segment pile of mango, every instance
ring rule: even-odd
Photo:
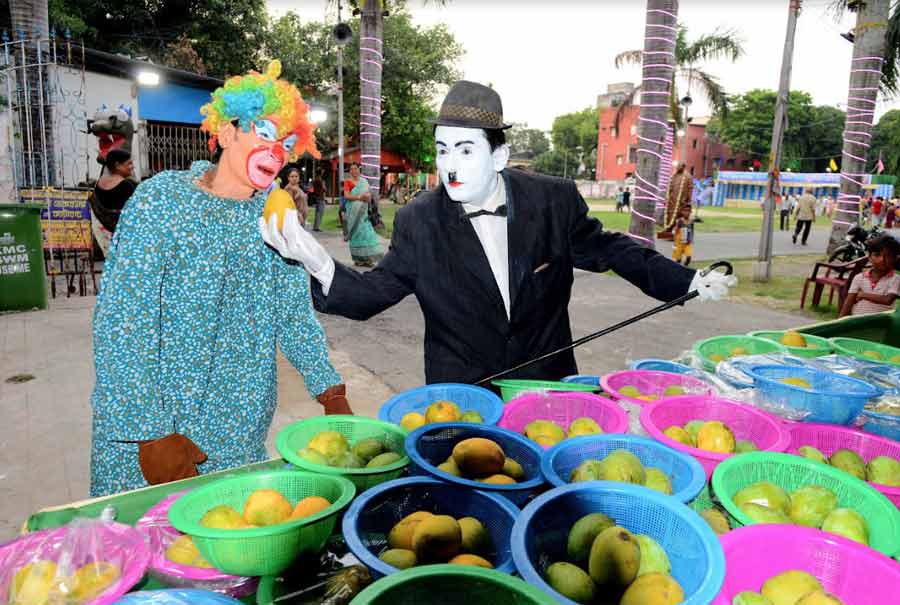
[[[307,517],[327,509],[332,503],[326,498],[319,496],[310,496],[300,499],[294,507],[279,491],[272,489],[260,489],[251,493],[245,502],[242,513],[227,505],[218,505],[208,510],[200,520],[200,525],[209,528],[231,530],[270,526]]]
[[[617,390],[622,396],[645,401],[655,401],[661,398],[680,396],[686,394],[685,390],[682,386],[676,385],[671,385],[665,388],[661,396],[655,393],[647,393],[643,392],[637,387],[633,385],[625,385]]]
[[[732,605],[844,605],[844,602],[832,594],[826,592],[817,578],[806,572],[798,570],[789,570],[768,579],[762,586],[760,592],[744,591],[734,596],[731,601]]]
[[[383,467],[399,461],[403,456],[396,452],[390,450],[388,445],[382,440],[374,438],[363,439],[354,444],[352,448],[344,435],[336,431],[324,431],[319,433],[308,442],[306,447],[298,451],[298,455],[306,461],[319,465],[351,469]]]
[[[8,605],[80,605],[94,600],[119,580],[121,573],[119,566],[112,563],[97,561],[83,565],[69,576],[52,560],[37,560],[18,569],[10,582],[8,600]]]
[[[717,363],[736,357],[745,356],[750,355],[750,352],[746,349],[742,347],[733,347],[726,356],[720,353],[712,354],[707,356],[710,361]]]
[[[604,433],[602,427],[591,417],[579,417],[570,422],[567,431],[553,421],[544,419],[535,420],[527,424],[524,431],[525,436],[544,447],[551,447],[567,438]]]
[[[444,400],[438,400],[429,405],[424,415],[418,412],[409,412],[401,418],[400,426],[409,432],[427,424],[449,422],[457,422],[484,423],[483,418],[479,412],[475,410],[462,411],[456,403]]]
[[[202,555],[193,541],[192,537],[187,535],[181,535],[171,542],[165,551],[164,556],[168,560],[181,565],[198,568],[208,569],[214,567]]]
[[[730,454],[757,451],[758,449],[752,441],[735,439],[732,429],[722,422],[714,421],[693,420],[682,426],[674,425],[666,428],[663,432],[667,437],[687,446],[713,452]]]
[[[506,485],[516,484],[526,478],[523,467],[515,460],[506,456],[502,448],[494,441],[484,438],[470,438],[461,441],[455,445],[450,456],[443,463],[436,465],[438,469],[454,476],[489,484]]]
[[[611,452],[604,458],[600,460],[592,459],[585,460],[570,473],[569,481],[573,483],[594,480],[615,481],[635,484],[645,486],[668,495],[672,494],[672,483],[671,478],[659,469],[654,467],[644,467],[640,460],[632,452],[622,449],[618,449]]]
[[[833,466],[859,479],[892,487],[900,487],[900,461],[892,457],[883,455],[872,458],[867,465],[855,451],[847,449],[840,449],[835,451],[830,458],[826,458],[824,454],[816,448],[808,445],[798,448],[797,453],[803,457]]]
[[[569,561],[556,562],[548,566],[544,572],[546,580],[554,590],[577,603],[617,603],[621,605],[676,605],[684,600],[683,587],[670,575],[671,567],[667,553],[657,542],[647,535],[634,535],[626,529],[616,525],[614,520],[602,513],[591,513],[580,518],[569,530],[566,549]]]
[[[494,567],[488,559],[493,548],[491,537],[482,523],[474,517],[465,517],[457,519],[448,515],[438,515],[425,511],[417,511],[401,519],[388,533],[388,548],[378,556],[384,562],[400,569],[405,569],[418,565],[444,563],[476,566],[490,569]]]
[[[731,498],[737,507],[757,523],[782,524],[793,524],[816,528],[868,545],[868,527],[864,518],[857,511],[847,508],[839,508],[838,498],[830,489],[816,485],[804,485],[789,494],[779,486],[767,481],[761,481],[743,488]]]

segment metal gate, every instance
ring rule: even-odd
[[[191,163],[197,160],[210,159],[211,155],[208,148],[208,135],[200,130],[198,126],[151,121],[142,121],[139,126],[139,133],[145,155],[143,165],[147,167],[150,175],[156,174],[164,170],[184,170],[190,167]]]

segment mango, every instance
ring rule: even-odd
[[[550,448],[558,444],[559,440],[553,438],[548,436],[543,435],[539,435],[533,439],[536,443],[544,448]]]
[[[437,465],[437,469],[447,473],[456,477],[462,477],[462,473],[451,455],[444,463]]]
[[[381,440],[373,438],[369,438],[360,441],[355,444],[352,449],[352,453],[366,463],[386,451],[385,445]]]
[[[390,531],[388,535],[388,544],[393,549],[412,550],[412,545],[413,533],[416,527],[425,519],[432,517],[432,513],[425,511],[418,511],[408,515],[399,521]]]
[[[617,449],[606,456],[600,463],[600,479],[603,480],[625,482],[634,484],[643,485],[646,475],[645,470],[639,458],[629,451],[622,449]]]
[[[601,476],[601,462],[598,460],[589,459],[579,464],[570,474],[569,481],[573,483],[586,481],[599,480]]]
[[[425,418],[427,423],[455,422],[460,420],[462,415],[461,411],[457,404],[447,401],[440,400],[434,402],[426,409]]]
[[[289,502],[280,492],[270,489],[259,489],[250,494],[245,503],[243,515],[244,521],[248,524],[262,527],[278,524],[285,521],[291,516],[293,509]]]
[[[332,503],[324,497],[318,496],[308,496],[298,501],[290,516],[291,520],[303,518],[313,515],[329,508]]]
[[[814,485],[806,485],[792,492],[789,516],[794,523],[808,527],[819,528],[830,513],[838,507],[838,498],[830,489]]]
[[[309,448],[303,448],[298,451],[298,455],[304,460],[310,463],[325,466],[329,466],[329,459],[317,451]]]
[[[731,602],[731,605],[772,605],[772,601],[767,597],[759,593],[748,591],[744,591],[734,596]]]
[[[663,432],[664,435],[673,440],[689,447],[696,447],[696,445],[690,434],[683,428],[676,425],[666,428]]]
[[[627,588],[620,601],[620,605],[677,605],[683,602],[685,597],[683,589],[675,579],[666,574],[654,572],[640,576]]]
[[[246,527],[247,523],[239,512],[227,505],[218,505],[207,511],[200,521],[200,525],[204,527],[218,529],[238,529]]]
[[[649,467],[645,469],[645,479],[643,485],[648,488],[653,489],[667,495],[671,495],[673,492],[672,482],[668,475],[667,475],[657,468],[653,467]]]
[[[834,467],[839,469],[864,481],[866,480],[866,465],[862,458],[855,452],[848,449],[839,449],[833,453],[829,459],[829,463]]]
[[[422,520],[415,526],[412,536],[412,549],[415,553],[418,561],[424,563],[442,563],[451,559],[460,553],[462,541],[461,527],[455,518],[446,515],[433,515]]]
[[[483,424],[484,420],[482,416],[479,412],[474,410],[470,410],[463,413],[460,419],[461,422],[465,422]]]
[[[736,347],[730,350],[730,357],[734,357],[739,356],[748,355],[749,351],[745,348],[741,347]]]
[[[635,581],[640,565],[640,548],[636,539],[628,530],[615,525],[603,531],[596,538],[591,547],[588,564],[588,571],[591,578],[599,585],[609,584],[625,587]]]
[[[73,588],[70,593],[70,598],[76,603],[85,603],[95,599],[111,587],[121,576],[121,570],[117,565],[107,562],[96,561],[82,566],[73,575],[72,580]]]
[[[410,550],[393,548],[384,551],[379,555],[379,559],[389,565],[402,570],[414,567],[417,562],[416,554]]]
[[[825,519],[822,524],[821,529],[824,531],[836,534],[868,546],[868,528],[865,519],[857,512],[851,509],[843,508],[839,508],[832,511]]]
[[[323,431],[314,436],[307,444],[307,448],[314,450],[321,454],[330,460],[339,458],[349,451],[349,445],[344,435],[336,431]]]
[[[400,426],[409,432],[411,432],[423,426],[427,423],[425,416],[423,414],[416,412],[410,412],[401,417]]]
[[[739,506],[740,510],[752,519],[755,523],[772,524],[791,524],[791,518],[780,509],[772,508],[751,502],[747,502]]]
[[[536,441],[541,437],[548,441],[552,441],[556,444],[566,438],[562,428],[550,420],[536,420],[527,424],[525,428],[525,435],[530,439]]]
[[[523,467],[516,461],[508,457],[505,460],[501,473],[512,478],[517,481],[521,481],[525,479],[525,473]]]
[[[809,446],[801,446],[797,451],[798,455],[802,456],[802,457],[822,463],[828,464],[828,461],[823,453],[815,447]]]
[[[807,348],[807,343],[806,338],[798,332],[794,331],[786,331],[780,340],[781,344],[791,347]]]
[[[477,555],[471,554],[458,554],[447,562],[450,564],[467,565],[480,567],[489,569],[493,569],[493,565],[485,559]]]
[[[497,474],[502,471],[506,457],[501,447],[491,440],[483,438],[470,438],[461,441],[455,445],[452,451],[452,456],[458,467],[462,472],[464,476],[473,477],[483,477]]]
[[[277,216],[277,224],[279,231],[283,229],[284,221],[285,216],[288,210],[296,210],[296,206],[290,193],[281,188],[276,180],[273,188],[268,195],[263,210],[263,217],[267,225],[273,215]]]
[[[338,468],[355,469],[366,467],[365,461],[360,458],[353,453],[349,451],[342,455],[329,460],[331,466]]]
[[[635,536],[638,542],[640,550],[640,564],[637,575],[639,577],[648,573],[657,572],[665,574],[669,574],[671,570],[671,565],[666,552],[654,539],[646,535],[640,534]]]
[[[879,361],[883,359],[883,357],[880,352],[873,350],[867,350],[862,353],[863,356],[874,360]]]
[[[683,428],[690,436],[693,444],[696,444],[698,434],[704,423],[704,421],[700,420],[692,420],[685,424]]]
[[[58,570],[56,562],[46,560],[39,560],[21,567],[15,574],[9,588],[9,605],[32,605],[46,603],[52,590],[60,583],[57,577]]]
[[[753,503],[774,509],[777,509],[786,514],[790,511],[790,497],[782,488],[770,482],[764,481],[760,481],[746,487],[737,492],[732,498],[735,504],[739,507],[746,503]]]
[[[556,562],[549,566],[545,573],[548,584],[557,592],[567,598],[578,603],[590,603],[595,599],[596,587],[594,581],[585,571],[573,564],[565,562]]]
[[[677,385],[670,385],[665,388],[663,394],[664,397],[672,397],[684,395],[686,391],[683,386]]]
[[[779,382],[786,385],[793,386],[805,389],[811,389],[812,387],[811,383],[804,379],[799,377],[789,377],[778,380]]]
[[[714,508],[702,510],[700,515],[707,523],[717,535],[721,536],[730,531],[731,529],[728,519],[722,512]]]
[[[635,398],[639,397],[642,393],[636,386],[630,385],[624,385],[618,389],[619,394],[623,396],[631,398]]]
[[[473,517],[464,517],[457,520],[461,531],[461,548],[464,553],[477,554],[482,554],[488,552],[491,548],[492,543],[490,535],[482,523],[477,519]]]
[[[772,601],[773,605],[796,605],[797,601],[805,595],[816,590],[822,590],[822,586],[816,578],[806,572],[797,570],[789,570],[768,579],[762,586],[761,593]]]
[[[697,448],[713,452],[730,454],[734,453],[736,444],[735,437],[731,429],[721,422],[717,421],[704,422],[698,433],[697,440]]]
[[[489,484],[502,485],[513,485],[517,483],[516,480],[506,475],[497,473],[484,478],[478,479],[476,481]]]
[[[568,438],[587,435],[602,434],[603,431],[599,424],[592,418],[588,417],[581,417],[575,419],[570,423],[567,435]]]
[[[843,601],[842,601],[835,596],[822,590],[817,590],[807,594],[798,601],[797,601],[796,605],[844,605]]]
[[[758,449],[755,444],[751,441],[747,440],[738,439],[735,444],[735,452],[736,454],[758,451]]]
[[[373,458],[366,464],[366,468],[376,468],[388,466],[400,461],[403,457],[402,455],[396,452],[385,452]]]
[[[716,364],[721,362],[725,360],[725,356],[721,354],[710,354],[712,355],[708,355],[708,359]]]
[[[893,355],[889,360],[890,363],[895,364],[900,364],[900,355]]]
[[[591,513],[580,518],[570,529],[567,540],[567,553],[570,559],[577,563],[582,563],[588,560],[593,542],[599,534],[615,525],[614,521],[606,515],[601,513]]]
[[[182,535],[175,539],[166,549],[164,553],[165,558],[177,564],[194,567],[208,568],[212,566],[204,559],[190,536],[186,535]]]
[[[868,481],[891,487],[900,487],[900,461],[887,456],[878,456],[869,461],[866,468],[866,477]]]

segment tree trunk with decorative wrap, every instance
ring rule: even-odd
[[[381,116],[383,45],[383,4],[381,0],[364,0],[361,4],[360,29],[360,161],[362,175],[368,182],[372,197],[369,214],[371,220],[376,229],[383,227],[378,205],[381,195],[380,188],[381,164]]]

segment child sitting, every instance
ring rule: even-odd
[[[691,216],[691,206],[685,206],[681,208],[678,218],[676,220],[673,236],[674,242],[673,259],[680,264],[684,258],[683,265],[689,266],[693,252],[694,230],[694,222]]]
[[[894,270],[900,251],[900,243],[888,234],[871,239],[867,244],[871,269],[856,275],[851,283],[848,296],[842,308],[839,316],[868,314],[892,310],[895,301],[900,293],[900,276]]]

